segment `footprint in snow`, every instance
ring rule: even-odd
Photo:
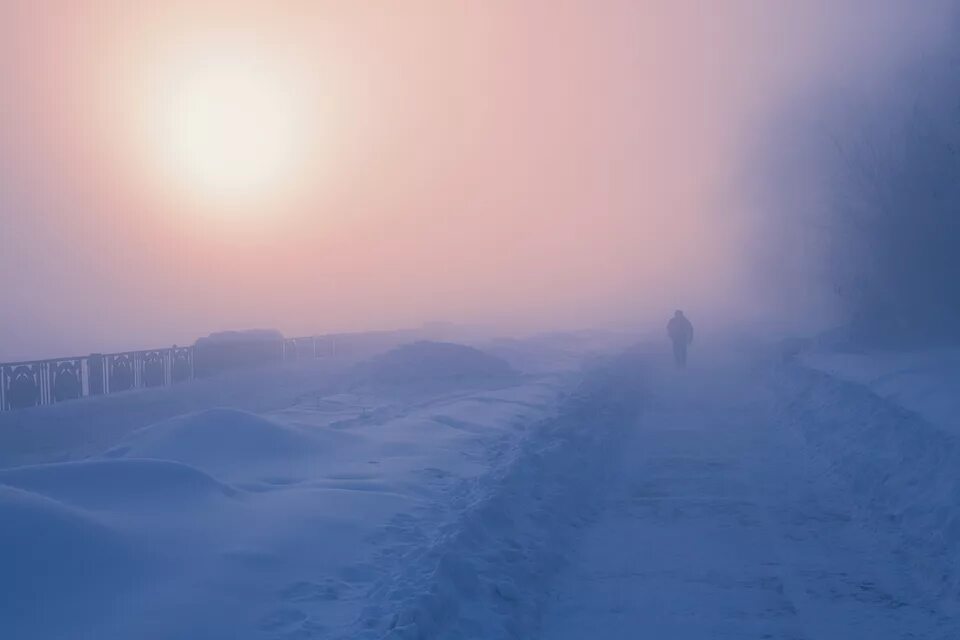
[[[274,477],[265,477],[260,480],[268,485],[281,486],[287,486],[302,483],[304,479],[299,478],[280,476]]]
[[[427,467],[418,472],[429,479],[442,480],[449,478],[452,474],[445,470],[433,467]]]
[[[290,602],[303,602],[332,601],[340,598],[344,590],[349,586],[339,581],[327,580],[323,584],[307,581],[302,581],[294,583],[285,588],[280,594],[283,600]]]
[[[266,615],[261,621],[259,625],[260,629],[266,631],[281,631],[292,630],[306,621],[308,617],[306,613],[298,609],[290,608],[280,608]]]
[[[297,628],[291,631],[283,633],[275,638],[278,640],[310,640],[322,638],[326,639],[330,637],[326,626],[319,623],[308,620]]]
[[[339,574],[342,580],[348,583],[362,583],[371,582],[377,576],[377,572],[374,566],[366,564],[358,564],[340,569]]]

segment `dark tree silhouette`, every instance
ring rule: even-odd
[[[814,278],[830,292],[846,320],[849,338],[862,345],[904,347],[960,342],[960,36],[947,49],[926,54],[889,73],[885,87],[855,96],[833,90],[793,109],[777,121],[773,143],[764,149],[765,166],[760,179],[770,181],[773,198],[764,199],[764,211],[773,215],[779,234],[769,233],[765,236],[773,245],[766,258],[783,263],[800,254],[804,265],[801,278]]]

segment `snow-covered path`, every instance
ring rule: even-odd
[[[778,419],[778,399],[767,375],[730,357],[679,374],[664,366],[654,377],[649,405],[625,441],[619,480],[607,491],[599,520],[584,533],[545,610],[541,636],[546,640],[601,638],[608,640],[643,638],[680,640],[721,639],[844,640],[852,638],[891,639],[922,638],[929,640],[959,637],[960,624],[923,605],[888,544],[890,532],[852,518],[857,502],[808,449],[801,435]]]

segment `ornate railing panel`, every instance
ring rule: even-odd
[[[167,349],[101,354],[76,357],[0,364],[0,411],[26,408],[57,403],[91,396],[149,387],[159,387],[194,378],[193,347],[174,347]]]
[[[106,356],[107,366],[107,392],[112,393],[130,390],[137,386],[137,369],[135,360],[137,355],[136,352],[113,354]]]
[[[171,363],[170,370],[170,382],[173,383],[185,381],[191,379],[194,374],[194,350],[190,347],[173,347],[170,352]]]
[[[155,388],[191,380],[198,375],[208,374],[233,367],[253,366],[241,358],[235,363],[227,362],[224,366],[203,368],[197,365],[198,351],[194,346],[182,347],[175,346],[170,348],[102,354],[22,362],[0,363],[0,411],[21,409],[73,400],[84,397],[115,393],[143,388]],[[333,335],[289,338],[273,343],[274,355],[264,361],[290,361],[333,356],[336,352],[336,342]]]
[[[3,405],[5,409],[19,409],[40,405],[44,396],[44,388],[43,363],[22,363],[4,366],[2,370],[2,383]]]
[[[283,340],[283,360],[286,361],[311,358],[321,357],[328,354],[323,353],[320,348],[322,343],[323,337],[311,336],[306,337],[290,338]]]
[[[49,372],[51,402],[57,402],[78,399],[84,395],[84,363],[82,358],[58,361],[48,364]]]
[[[149,351],[143,353],[141,359],[141,382],[144,387],[154,387],[163,386],[170,383],[168,381],[169,375],[168,373],[169,365],[167,361],[168,357],[168,353],[164,351]]]

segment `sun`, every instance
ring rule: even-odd
[[[215,51],[194,51],[167,61],[151,94],[147,121],[150,153],[162,171],[165,187],[176,190],[207,206],[250,207],[267,204],[281,196],[303,170],[311,121],[305,85],[290,66],[262,51],[222,48]]]

